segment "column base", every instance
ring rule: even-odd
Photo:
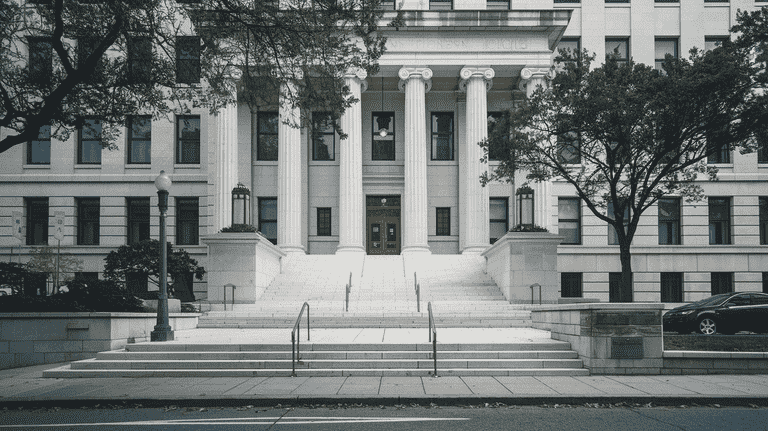
[[[291,255],[291,254],[295,255],[297,254],[302,255],[306,255],[306,251],[304,247],[303,246],[287,245],[279,245],[278,247],[287,255]]]
[[[479,255],[486,251],[490,246],[491,245],[485,245],[483,246],[477,245],[473,246],[469,246],[464,248],[461,253],[463,255]]]
[[[427,255],[432,255],[431,251],[428,246],[406,246],[401,249],[401,255],[405,256],[412,255],[422,256]]]
[[[337,255],[366,255],[366,249],[361,246],[345,246],[339,245],[335,253]]]

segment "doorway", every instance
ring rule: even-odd
[[[371,255],[399,255],[401,247],[400,196],[396,195],[390,195],[384,196],[378,195],[372,196],[366,196],[366,207],[367,253]]]

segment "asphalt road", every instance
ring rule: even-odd
[[[768,430],[768,407],[677,406],[669,407],[610,405],[550,406],[405,406],[381,406],[337,407],[319,406],[259,408],[248,407],[232,408],[175,408],[147,408],[139,407],[64,409],[53,408],[37,409],[0,410],[0,430],[135,430],[304,430],[319,431],[342,430],[390,431],[395,430],[434,430],[438,431],[469,430],[542,430],[550,431],[569,430],[643,430]]]

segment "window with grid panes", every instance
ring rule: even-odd
[[[504,197],[500,198],[489,198],[490,239],[490,243],[493,244],[507,233],[509,229],[508,222],[508,198]]]
[[[509,0],[487,0],[486,3],[486,10],[508,10],[510,6]]]
[[[372,160],[377,161],[395,161],[395,117],[394,112],[372,112]]]
[[[177,148],[176,149],[176,164],[200,164],[200,116],[177,116],[176,133]]]
[[[759,197],[759,221],[760,243],[762,245],[768,245],[768,197]]]
[[[279,117],[277,112],[260,111],[256,115],[256,134],[257,161],[278,161],[278,139]]]
[[[133,116],[128,119],[128,164],[151,164],[151,126],[152,124],[150,116]]]
[[[566,132],[568,133],[561,134],[557,136],[558,156],[558,162],[562,164],[581,164],[580,141],[580,135],[576,132]]]
[[[711,272],[711,295],[715,295],[725,293],[729,293],[734,291],[733,280],[733,272]]]
[[[561,297],[566,298],[583,297],[582,278],[583,278],[582,273],[570,272],[572,273],[564,272],[561,275]]]
[[[554,53],[556,58],[560,54],[560,50],[566,50],[572,53],[578,54],[581,52],[580,43],[580,38],[565,38],[565,37],[560,40]]]
[[[91,118],[86,118],[78,130],[78,164],[101,164],[101,158],[102,148],[101,143],[102,125],[100,120]]]
[[[317,236],[331,236],[331,208],[317,208]]]
[[[722,46],[725,40],[730,38],[727,36],[705,36],[704,51],[708,51],[716,48]]]
[[[176,82],[184,84],[195,84],[200,82],[201,69],[200,56],[201,49],[199,36],[181,36],[176,38]]]
[[[453,1],[451,0],[429,0],[429,10],[452,10],[453,8]]]
[[[487,121],[488,136],[491,135],[496,125],[502,118],[505,113],[503,112],[488,112]],[[497,161],[501,159],[502,155],[497,147],[493,146],[489,146],[488,151],[489,161]]]
[[[729,146],[726,144],[718,142],[717,138],[708,136],[707,139],[707,152],[708,150],[707,163],[710,164],[714,164],[718,163],[727,164],[731,163],[730,150]]]
[[[27,215],[26,245],[48,245],[49,210],[49,198],[25,198]]]
[[[628,38],[605,38],[605,49],[606,57],[612,56],[616,58],[619,63],[626,63],[629,59],[629,42]]]
[[[762,275],[762,292],[764,293],[768,293],[768,272],[763,272]]]
[[[768,133],[758,135],[757,144],[757,155],[758,163],[763,164],[768,162]]]
[[[89,56],[91,56],[95,51],[101,39],[90,37],[77,38],[77,60],[78,68],[83,74],[91,73],[91,75],[86,81],[95,81],[103,72],[103,59],[101,58],[97,61],[96,66],[92,71],[85,68],[85,63]]]
[[[264,236],[274,244],[277,244],[277,198],[259,198],[258,200],[259,230]]]
[[[50,135],[51,129],[51,125],[45,125],[40,127],[37,138],[27,143],[27,164],[38,164],[43,165],[50,164],[51,150],[51,139]]]
[[[151,80],[152,55],[152,50],[151,39],[147,37],[131,37],[128,54],[128,79],[134,83],[147,83]]]
[[[45,84],[49,83],[52,75],[53,67],[53,49],[50,39],[44,38],[30,37],[28,40],[28,70],[30,80],[39,84]]]
[[[724,197],[708,197],[709,223],[709,234],[710,244],[716,245],[719,244],[731,244],[731,225],[730,218],[731,220],[730,198]]]
[[[662,272],[660,275],[660,288],[661,302],[683,302],[683,273],[679,272]]]
[[[450,207],[437,207],[436,210],[436,236],[450,236]]]
[[[131,245],[150,238],[150,198],[126,198],[127,212],[127,244]]]
[[[454,123],[453,112],[440,112],[438,113],[432,113],[431,132],[431,160],[454,160],[453,145]]]
[[[609,275],[609,302],[622,302],[621,281],[621,272],[610,272]],[[631,303],[631,297],[626,299]],[[631,281],[632,283],[633,278],[632,276]]]
[[[329,114],[324,112],[314,112],[312,118],[312,148],[313,160],[320,161],[331,161],[335,160],[335,131],[332,120],[329,118]]]
[[[565,237],[562,244],[581,244],[580,225],[580,198],[572,197],[560,197],[558,200],[558,235]]]
[[[199,198],[176,198],[176,244],[181,245],[197,245],[199,242]]]
[[[78,198],[77,200],[77,245],[98,245],[100,241],[100,202],[99,198]]]
[[[657,38],[655,41],[655,68],[660,71],[663,70],[663,64],[667,54],[677,59],[678,55],[678,40],[675,38]]]
[[[657,201],[658,211],[658,236],[659,244],[666,245],[675,245],[680,244],[680,198],[662,198]]]
[[[619,245],[618,234],[612,224],[608,224],[608,245]],[[629,223],[630,213],[628,206],[624,208],[623,221],[623,225],[626,233],[626,228]],[[606,215],[610,218],[615,220],[615,212],[613,206],[613,202],[609,201],[608,203]]]

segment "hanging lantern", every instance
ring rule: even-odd
[[[241,224],[251,225],[250,202],[250,190],[241,183],[239,183],[232,191],[232,225]]]
[[[534,223],[534,190],[525,185],[516,190],[518,209],[518,219],[520,225],[533,227]]]

